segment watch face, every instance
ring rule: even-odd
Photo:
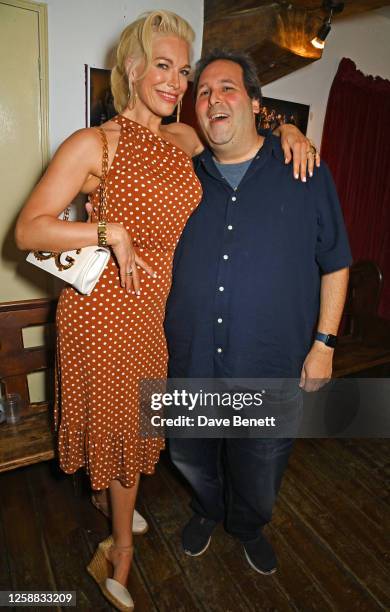
[[[329,334],[325,342],[326,345],[332,348],[335,348],[337,343],[337,336]]]

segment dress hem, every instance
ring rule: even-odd
[[[118,480],[124,488],[132,488],[135,484],[135,480],[129,479],[124,478],[119,476],[117,477],[114,476],[107,479],[107,486],[95,487],[94,488],[90,473],[88,471],[85,463],[82,463],[76,467],[71,469],[69,468],[65,469],[59,461],[59,467],[65,474],[69,475],[73,475],[81,469],[84,469],[86,473],[90,480],[91,489],[94,491],[99,491],[104,490],[108,488],[110,483],[114,480]],[[135,474],[146,475],[154,475],[160,458],[161,451],[165,450],[165,444],[159,451],[156,461],[153,467],[149,468],[142,468]]]

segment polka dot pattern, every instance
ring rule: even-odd
[[[120,115],[112,119],[122,127],[116,153],[107,178],[107,221],[123,224],[130,233],[139,254],[157,274],[155,280],[140,268],[141,294],[139,298],[121,288],[117,266],[112,256],[104,273],[90,296],[81,295],[71,287],[65,288],[60,295],[57,313],[57,362],[55,419],[58,424],[60,466],[67,473],[73,473],[83,465],[90,477],[93,489],[106,489],[114,478],[127,487],[132,486],[138,473],[153,473],[164,443],[163,439],[140,437],[139,432],[139,382],[144,379],[164,379],[167,372],[167,351],[163,328],[165,305],[170,286],[173,253],[185,223],[201,199],[201,186],[193,171],[191,159],[180,149],[139,124]],[[93,209],[97,212],[99,194],[97,190],[91,198]]]

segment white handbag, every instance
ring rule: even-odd
[[[106,247],[93,246],[89,246],[80,249],[58,253],[30,252],[27,257],[26,261],[59,278],[65,282],[71,285],[81,293],[86,295],[90,295],[105,268],[110,257],[110,252]]]
[[[86,295],[90,295],[104,270],[107,264],[111,254],[109,249],[102,246],[95,245],[84,247],[79,249],[62,252],[51,252],[33,251],[28,254],[26,261],[72,285],[77,290],[81,293]],[[100,186],[100,197],[98,217],[99,221],[105,220],[106,214],[106,177],[108,169],[108,146],[106,136],[103,129],[99,128],[103,144],[102,176]],[[64,213],[63,219],[68,222],[70,210],[68,206]]]

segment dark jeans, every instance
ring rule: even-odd
[[[254,439],[250,438],[215,439],[217,438],[181,439],[170,439],[170,453],[173,462],[193,488],[194,496],[191,505],[196,513],[206,518],[219,522],[224,521],[226,530],[243,542],[253,540],[258,537],[260,528],[271,520],[272,511],[293,444],[293,438]]]

